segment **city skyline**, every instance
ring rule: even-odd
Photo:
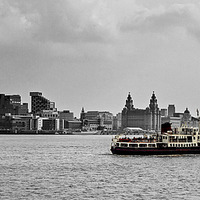
[[[29,91],[40,91],[50,100],[56,102],[56,107],[60,110],[71,110],[77,118],[83,106],[86,110],[108,110],[115,115],[123,109],[127,95],[130,91],[136,108],[146,108],[149,104],[149,100],[153,91],[155,91],[159,108],[167,108],[169,104],[175,104],[177,112],[183,112],[187,107],[192,115],[196,117],[196,109],[199,109],[198,79],[200,60],[199,50],[200,46],[200,3],[196,0],[148,0],[135,0],[119,1],[113,0],[108,1],[102,0],[61,0],[55,1],[51,0],[19,1],[10,0],[1,2],[1,30],[0,45],[1,93],[10,94],[20,94],[23,102],[30,103]]]
[[[117,113],[113,113],[109,110],[99,110],[95,109],[91,110],[89,109],[85,109],[85,107],[81,107],[81,109],[80,113],[76,116],[73,110],[69,109],[60,109],[56,106],[56,102],[53,101],[47,97],[40,91],[30,91],[29,94],[30,98],[30,102],[25,102],[24,103],[23,98],[20,94],[14,93],[16,94],[4,94],[2,95],[11,96],[19,96],[21,100],[21,105],[28,104],[27,106],[29,110],[29,113],[32,113],[32,99],[31,101],[32,95],[40,96],[50,103],[58,111],[65,111],[65,110],[69,111],[73,113],[75,118],[79,119],[80,116],[84,109],[86,112],[90,111],[105,112],[109,112],[113,114],[113,116],[115,116],[120,113],[122,114],[124,108],[128,105],[125,105],[122,110]],[[165,110],[168,112],[164,114],[161,114],[161,116],[173,116],[173,113],[184,113],[185,111],[185,110],[189,110],[189,111],[193,117],[196,117],[196,115],[192,115],[192,114],[188,108],[189,107],[186,107],[184,111],[177,111],[176,106],[175,104],[168,104],[168,106],[164,108],[159,108],[159,105],[158,108],[161,112]],[[135,109],[144,109],[149,108],[150,104],[147,106],[143,108],[140,108],[134,105],[134,100],[133,100],[130,92],[129,91],[128,96],[130,96],[132,100],[132,108]],[[156,96],[154,90],[152,95],[155,95],[156,98]],[[150,98],[149,103],[151,103],[151,99]],[[196,112],[199,112],[199,110],[196,110]],[[126,104],[127,104],[127,100],[126,99]]]

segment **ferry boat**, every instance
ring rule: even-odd
[[[113,138],[111,144],[111,151],[113,154],[130,155],[162,155],[185,154],[200,154],[200,133],[198,128],[194,128],[182,127],[172,130],[168,123],[163,126],[160,134],[154,134],[149,136],[145,135],[142,137],[135,137],[129,138],[126,134],[122,135],[118,135]]]

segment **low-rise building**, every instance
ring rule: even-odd
[[[122,119],[121,113],[118,113],[117,115],[113,117],[113,130],[120,130],[121,128],[121,117]]]
[[[80,116],[80,118],[83,127],[88,127],[90,129],[95,130],[99,129],[102,130],[104,129],[109,130],[113,130],[113,114],[107,111],[89,111],[85,112],[83,108],[82,109]]]
[[[172,108],[172,111],[168,112],[170,113],[170,116],[165,117],[161,117],[161,123],[163,124],[167,122],[171,123],[171,126],[174,130],[174,128],[178,128],[182,126],[191,127],[199,127],[198,120],[197,118],[191,116],[190,112],[187,107],[186,110],[182,113],[174,113],[173,112],[175,109],[174,105]],[[173,116],[171,116],[171,114],[172,112],[173,114]]]
[[[74,117],[74,116],[73,112],[71,112],[68,110],[62,110],[64,111],[60,111],[58,112],[59,116],[59,120],[60,119],[67,121],[73,121]]]

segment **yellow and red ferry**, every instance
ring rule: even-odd
[[[129,138],[126,134],[122,135],[117,135],[112,139],[111,146],[111,151],[113,154],[130,155],[156,155],[191,154],[200,154],[200,135],[199,128],[194,128],[182,127],[172,130],[170,126],[169,128],[165,129],[166,130],[162,129],[161,133],[159,134],[150,135],[150,136],[145,135],[141,137],[135,137]]]

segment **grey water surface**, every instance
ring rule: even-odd
[[[112,155],[110,151],[110,143],[113,136],[107,135],[88,136],[58,135],[0,135],[0,199],[15,199],[19,200],[36,199],[107,199],[158,199],[188,199],[200,199],[200,177],[199,173],[200,169],[200,155],[155,156],[128,156]]]

